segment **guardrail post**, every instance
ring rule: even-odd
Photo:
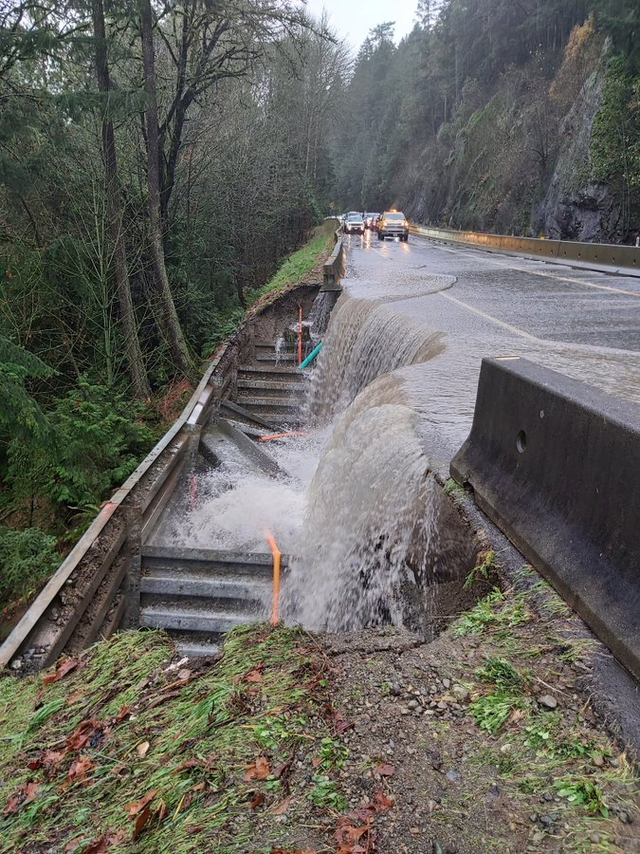
[[[126,522],[128,533],[125,548],[128,554],[128,564],[125,578],[124,591],[126,602],[120,628],[125,629],[131,629],[138,628],[140,620],[140,593],[141,571],[141,538],[142,512],[139,502],[134,500],[126,511]]]

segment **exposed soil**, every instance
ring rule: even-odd
[[[389,627],[321,638],[299,630],[259,626],[230,633],[221,659],[171,663],[172,644],[161,632],[124,633],[63,664],[47,676],[0,680],[0,736],[5,744],[0,763],[0,852],[203,852],[250,854],[483,854],[487,852],[640,852],[640,792],[635,768],[594,709],[589,691],[594,657],[603,655],[601,646],[586,637],[562,601],[527,568],[520,572],[534,585],[529,592],[493,590],[431,643]]]
[[[588,679],[590,646],[570,641],[573,620],[567,614],[539,616],[515,593],[485,610],[482,603],[433,643],[417,646],[414,638],[383,630],[334,640],[330,653],[341,671],[337,681],[338,703],[349,708],[356,728],[346,737],[350,752],[345,783],[352,805],[368,797],[379,778],[375,769],[388,762],[394,773],[383,781],[396,806],[376,819],[378,851],[388,854],[446,852],[461,854],[532,851],[640,851],[640,799],[635,773],[622,747],[609,736],[583,688]],[[483,623],[490,611],[498,617]],[[549,596],[556,608],[555,594]]]

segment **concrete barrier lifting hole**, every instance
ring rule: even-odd
[[[451,475],[460,483],[472,486],[477,504],[570,604],[636,679],[640,678],[640,407],[605,394],[585,384],[522,359],[483,359],[471,434],[451,463]]]

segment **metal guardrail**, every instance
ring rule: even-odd
[[[447,242],[457,243],[505,252],[509,252],[553,259],[562,262],[573,262],[605,268],[609,271],[623,273],[634,270],[640,273],[640,247],[612,244],[583,243],[572,241],[552,240],[499,235],[428,227],[412,224],[410,229],[413,234]]]
[[[123,619],[127,622],[135,621],[136,584],[135,579],[144,532],[151,528],[166,505],[185,462],[190,439],[206,421],[215,402],[224,392],[226,383],[219,373],[231,341],[217,352],[179,418],[126,481],[105,504],[90,526],[35,600],[0,648],[0,667],[5,667],[28,647],[44,650],[33,663],[38,668],[51,663],[67,647],[86,646],[99,636],[110,636]],[[62,623],[55,610],[65,610],[66,585],[72,583],[74,602]],[[95,555],[100,537],[108,532],[109,527],[113,528],[103,554]],[[86,563],[93,566],[86,579],[78,579],[79,589],[74,582],[74,574],[79,577]],[[84,617],[85,623],[80,637],[74,638]]]
[[[63,652],[75,654],[100,637],[108,637],[120,627],[138,626],[140,607],[140,575],[142,547],[173,494],[190,454],[196,453],[201,429],[209,419],[212,411],[235,386],[237,373],[232,360],[241,358],[244,348],[253,348],[253,331],[244,327],[220,348],[178,419],[127,480],[104,505],[90,526],[39,594],[0,648],[0,670],[20,658],[20,672],[28,672],[48,666]],[[336,248],[324,267],[324,290],[339,291],[339,278],[344,274],[345,256],[340,234],[336,231]]]
[[[335,246],[333,252],[323,266],[323,276],[324,282],[322,290],[341,290],[340,281],[343,277],[346,271],[346,252],[342,236],[342,231],[339,227],[334,233]]]

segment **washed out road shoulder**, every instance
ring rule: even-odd
[[[0,851],[111,851],[322,852],[398,854],[405,852],[635,851],[638,843],[638,790],[634,768],[594,714],[581,687],[590,650],[583,641],[573,643],[570,614],[551,592],[547,611],[535,611],[525,595],[494,590],[430,645],[389,628],[321,639],[296,629],[251,627],[230,633],[221,660],[170,664],[172,645],[161,632],[125,633],[37,678],[2,680],[0,707]]]

